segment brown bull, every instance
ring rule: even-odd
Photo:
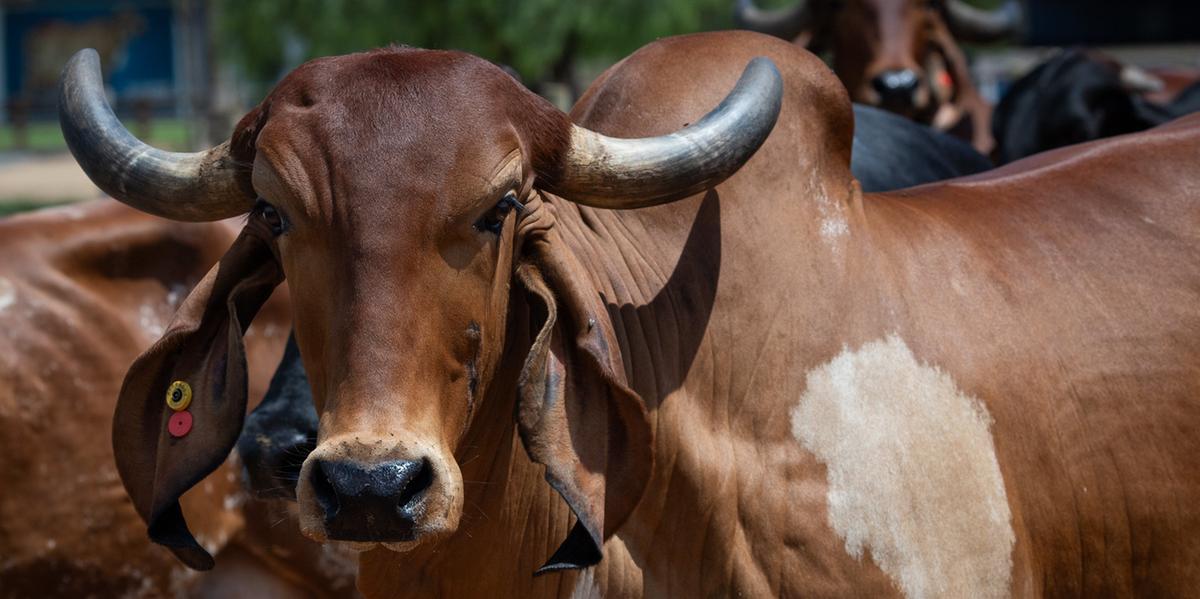
[[[778,40],[742,31],[661,39],[607,71],[567,118],[481,59],[451,52],[397,49],[318,60],[296,69],[237,127],[232,144],[191,156],[161,154],[128,136],[105,106],[94,59],[78,56],[65,71],[63,123],[73,151],[93,179],[134,205],[178,218],[216,218],[252,209],[246,228],[218,271],[185,301],[174,326],[130,370],[117,412],[121,475],[153,532],[191,564],[207,564],[172,505],[201,464],[178,464],[181,448],[217,460],[229,447],[217,433],[182,446],[164,440],[160,394],[173,378],[186,377],[201,389],[198,421],[223,426],[221,382],[240,376],[238,327],[285,272],[295,301],[296,334],[320,416],[319,442],[298,483],[303,530],[314,539],[349,541],[362,550],[359,588],[368,596],[880,596],[939,597],[1187,595],[1200,585],[1200,207],[1196,163],[1200,120],[1043,156],[982,177],[890,194],[862,195],[850,172],[852,105],[818,58]],[[532,579],[529,571],[550,552],[549,574]]]
[[[850,91],[853,101],[884,108],[943,130],[952,131],[969,140],[981,153],[989,154],[994,144],[990,130],[991,108],[972,83],[967,61],[955,38],[978,41],[994,40],[1013,34],[1021,23],[1021,9],[1016,0],[1009,0],[994,12],[977,9],[957,0],[803,0],[789,8],[770,11],[758,9],[751,0],[738,0],[734,18],[740,27],[792,40],[819,53],[829,50],[835,72]]]
[[[237,231],[224,224],[184,225],[150,217],[111,201],[99,201],[0,220],[0,597],[308,597],[337,585],[332,572],[307,588],[316,559],[288,563],[275,557],[282,550],[301,555],[311,543],[256,526],[267,506],[244,503],[235,462],[223,465],[183,499],[184,508],[193,518],[203,544],[222,556],[222,567],[209,576],[197,577],[148,540],[141,522],[121,486],[107,434],[121,379],[130,362],[162,333],[183,298],[228,247]],[[259,398],[265,390],[270,367],[280,355],[289,320],[285,302],[273,301],[247,339],[248,352],[259,366],[250,373],[250,393]],[[251,519],[252,534],[244,533],[243,517]]]

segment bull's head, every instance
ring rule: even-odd
[[[815,51],[830,50],[835,71],[848,88],[854,101],[883,107],[908,116],[929,120],[939,99],[949,100],[952,91],[946,84],[965,73],[965,64],[956,70],[951,63],[962,61],[946,26],[963,39],[977,41],[992,40],[1013,34],[1021,22],[1021,8],[1016,0],[1009,0],[1000,8],[990,11],[975,8],[959,0],[803,0],[790,8],[771,11],[758,9],[751,0],[738,0],[735,16],[739,26],[805,44]]]
[[[63,75],[60,118],[71,151],[94,182],[109,194],[141,210],[179,220],[212,220],[250,212],[242,237],[186,302],[164,338],[135,363],[127,376],[114,425],[114,444],[122,478],[154,537],[194,567],[209,566],[212,560],[192,539],[176,503],[178,496],[224,459],[241,428],[245,391],[240,335],[265,296],[286,274],[293,300],[295,332],[319,416],[319,442],[303,464],[298,487],[304,533],[317,540],[341,540],[402,550],[456,531],[465,501],[460,460],[473,431],[512,413],[526,450],[579,518],[550,567],[595,564],[601,546],[636,506],[652,466],[651,435],[645,407],[625,379],[617,338],[597,284],[563,240],[580,232],[555,226],[555,210],[577,210],[571,203],[611,209],[630,209],[671,202],[710,188],[731,175],[756,151],[772,129],[782,103],[779,71],[765,57],[753,60],[722,103],[693,125],[661,137],[619,140],[585,129],[484,60],[456,52],[392,49],[312,61],[291,72],[238,126],[230,142],[197,154],[171,154],[146,146],[126,132],[105,102],[95,53],[84,51],[72,58]],[[169,435],[163,393],[175,379],[191,383],[194,430],[182,438]]]

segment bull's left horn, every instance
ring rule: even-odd
[[[733,89],[719,105],[693,125],[663,136],[634,139],[612,138],[578,126],[572,126],[570,147],[566,154],[560,179],[550,190],[577,203],[603,208],[624,209],[652,206],[678,200],[719,184],[734,173],[756,152],[774,127],[781,108],[783,88],[781,75],[772,61],[763,56],[750,61]]]
[[[166,152],[143,143],[126,130],[114,114],[105,97],[98,54],[92,48],[76,52],[64,68],[59,87],[59,116],[61,129],[69,149],[84,172],[101,190],[122,202],[147,213],[181,221],[211,221],[246,213],[253,206],[253,199],[239,185],[227,142],[207,151],[194,153]]]
[[[1023,21],[1023,10],[1018,0],[1008,0],[1001,6],[993,10],[986,10],[974,7],[960,0],[945,0],[945,8],[947,20],[952,29],[963,38],[978,41],[993,41],[1014,35],[1019,31]]]

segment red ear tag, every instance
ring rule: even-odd
[[[193,418],[190,411],[184,410],[173,413],[168,422],[168,431],[173,437],[180,438],[185,436],[191,431],[193,424]]]

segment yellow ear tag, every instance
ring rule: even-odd
[[[184,410],[188,407],[192,399],[192,390],[188,383],[181,381],[175,381],[169,387],[166,394],[166,403],[168,407],[177,412]]]

